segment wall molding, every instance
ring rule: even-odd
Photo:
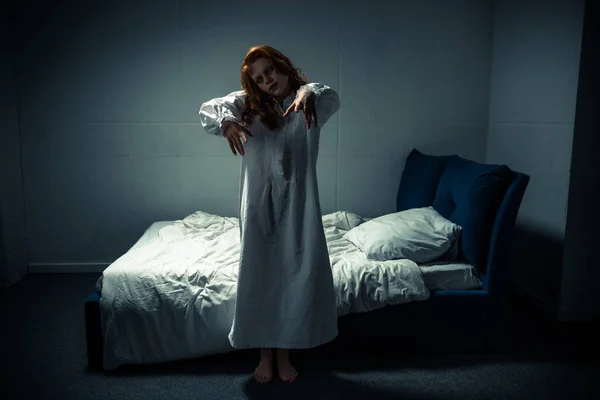
[[[104,263],[29,263],[28,272],[30,274],[38,274],[61,273],[100,273],[110,265],[109,261]]]

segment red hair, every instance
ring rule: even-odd
[[[242,113],[242,122],[248,126],[252,123],[253,119],[256,115],[260,115],[260,121],[271,130],[275,130],[280,125],[281,119],[276,111],[273,97],[261,91],[258,86],[251,77],[249,71],[249,66],[257,60],[261,58],[267,59],[279,73],[283,74],[288,76],[292,92],[296,92],[301,86],[307,83],[306,76],[302,73],[300,68],[295,68],[288,57],[279,51],[267,45],[259,45],[251,48],[245,56],[242,63],[241,72],[241,81],[242,87],[247,97]]]

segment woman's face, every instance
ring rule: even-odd
[[[264,58],[260,58],[249,65],[249,73],[251,77],[260,89],[263,92],[274,97],[279,100],[285,99],[289,94],[289,80],[287,76],[278,72],[268,59]]]

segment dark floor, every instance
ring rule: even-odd
[[[244,352],[155,366],[130,368],[116,375],[87,371],[83,305],[99,274],[71,274],[66,275],[31,275],[0,294],[0,359],[2,364],[0,399],[76,400],[95,399],[227,399],[363,399],[370,397],[385,399],[583,399],[600,398],[600,369],[594,364],[591,349],[598,336],[589,326],[567,326],[551,322],[527,304],[527,299],[513,296],[513,317],[509,327],[511,351],[503,354],[479,354],[411,355],[395,352],[368,356],[368,351],[356,352],[356,347],[321,353],[305,354],[295,359],[301,376],[293,385],[286,385],[276,380],[268,385],[258,385],[251,380],[251,373],[255,365],[255,353]]]

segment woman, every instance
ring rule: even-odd
[[[298,375],[289,358],[289,349],[312,348],[330,341],[337,336],[337,320],[336,303],[329,257],[322,222],[318,191],[316,168],[320,128],[341,107],[337,93],[326,85],[306,82],[285,55],[269,46],[258,46],[250,49],[243,61],[241,71],[242,90],[204,103],[200,109],[201,124],[208,133],[225,136],[234,155],[238,152],[241,156],[240,203],[241,255],[239,265],[236,303],[229,341],[234,348],[260,348],[260,361],[253,377],[260,383],[270,382],[273,375],[273,358],[276,360],[278,374],[285,382],[293,382]],[[277,349],[275,358],[272,349]]]

